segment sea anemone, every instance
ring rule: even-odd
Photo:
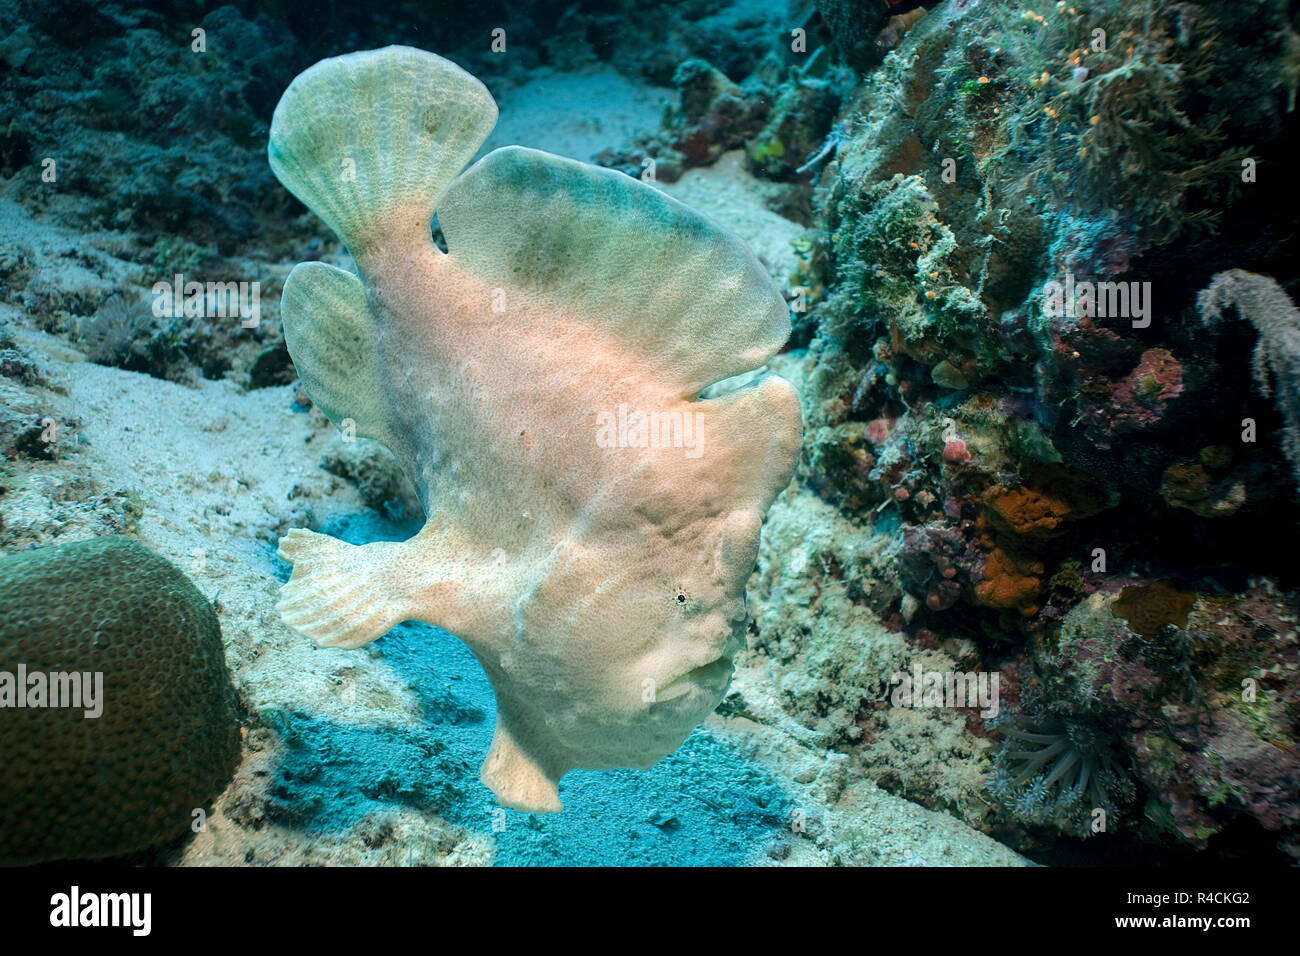
[[[995,760],[990,789],[1014,815],[1026,823],[1055,826],[1062,831],[1085,837],[1094,834],[1095,810],[1105,810],[1106,825],[1110,824],[1119,810],[1133,799],[1133,786],[1127,774],[1119,765],[1104,734],[1083,722],[1054,717],[1021,727],[1003,726],[1004,746]]]
[[[82,321],[79,327],[79,334],[90,360],[97,364],[122,367],[129,367],[133,362],[144,358],[152,329],[152,314],[147,304],[138,298],[120,293],[115,293],[103,302],[92,316]]]

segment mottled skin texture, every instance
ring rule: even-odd
[[[283,307],[288,345],[310,394],[335,423],[353,416],[360,432],[384,441],[399,456],[430,520],[411,541],[354,547],[310,532],[291,531],[280,550],[296,567],[280,603],[286,622],[325,645],[359,646],[405,618],[429,621],[463,638],[488,673],[499,701],[497,731],[482,774],[503,804],[531,811],[559,810],[556,782],[571,768],[648,767],[675,748],[722,698],[746,624],[743,584],[753,569],[763,514],[792,474],[800,442],[800,412],[793,388],[773,375],[709,401],[697,398],[704,386],[761,365],[789,333],[785,303],[741,241],[650,187],[616,173],[518,147],[495,151],[442,189],[445,161],[407,202],[382,177],[362,178],[352,197],[313,204],[315,188],[339,189],[312,169],[352,150],[324,103],[353,102],[361,116],[379,116],[364,148],[408,149],[418,158],[448,148],[471,155],[487,128],[466,119],[432,122],[428,111],[414,136],[402,110],[419,110],[450,88],[473,110],[472,78],[430,53],[391,48],[322,62],[294,83],[276,112],[270,157],[278,176],[312,207],[325,206],[358,262],[361,279],[319,263],[300,264],[286,285]],[[700,415],[701,455],[690,458],[683,447],[600,447],[597,415],[619,408]],[[435,248],[427,228],[434,196],[449,254]],[[410,88],[384,100],[373,92],[395,76]],[[369,209],[381,211],[385,228],[371,228]]]

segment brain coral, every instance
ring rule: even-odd
[[[354,546],[301,529],[281,540],[280,555],[295,564],[279,605],[285,622],[324,645],[359,647],[407,618],[432,622],[463,639],[486,670],[498,699],[497,727],[482,775],[504,805],[531,811],[560,810],[556,783],[571,768],[648,767],[671,751],[719,703],[745,632],[744,583],[754,568],[763,514],[792,476],[802,438],[799,404],[792,386],[771,374],[702,400],[706,387],[759,367],[781,347],[790,329],[788,309],[769,276],[740,239],[645,182],[529,148],[498,148],[463,172],[496,121],[496,106],[480,82],[441,57],[401,46],[323,60],[294,80],[274,112],[268,158],[279,179],[337,232],[357,260],[360,277],[319,262],[298,264],[284,286],[282,312],[288,348],[310,396],[331,420],[384,443],[403,465],[430,519],[411,541]],[[449,251],[435,247],[429,226],[435,211]]]
[[[0,865],[114,856],[146,849],[176,838],[191,826],[193,810],[207,806],[230,779],[241,751],[236,704],[225,663],[218,620],[208,601],[176,567],[127,537],[111,537],[17,553],[0,559],[0,820]],[[102,673],[102,695],[94,707],[53,707],[54,673]],[[40,685],[45,685],[45,707],[33,706]]]

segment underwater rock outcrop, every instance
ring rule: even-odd
[[[1005,757],[988,765],[1004,816],[965,818],[1027,848],[1090,831],[1092,809],[1110,809],[1107,833],[1135,844],[1205,847],[1226,827],[1259,824],[1283,853],[1297,853],[1294,680],[1294,563],[1275,529],[1296,521],[1294,249],[1278,185],[1255,180],[1254,166],[1287,161],[1293,28],[1285,4],[1275,0],[1239,5],[981,0],[936,4],[871,56],[843,28],[853,4],[818,3],[845,60],[870,71],[844,101],[816,185],[817,223],[790,283],[816,292],[798,326],[807,440],[800,477],[846,517],[896,542],[899,598],[884,614],[921,653],[937,646],[972,648],[965,666],[1002,675],[1006,715],[998,723],[964,715],[971,739],[1003,739]],[[915,799],[929,799],[929,785],[904,762],[880,762],[891,742],[878,740],[861,757],[874,776]],[[1249,613],[1271,622],[1272,643],[1250,644],[1231,622]],[[826,709],[861,706],[830,683],[817,687]],[[1081,687],[1081,670],[1093,660],[1120,678]],[[1132,613],[1128,619],[1088,611],[1101,600]],[[781,628],[798,633],[804,611],[790,607]],[[1271,746],[1281,769],[1253,770]],[[1233,307],[1250,324],[1216,320]],[[1239,271],[1210,277],[1235,264],[1279,279]],[[895,733],[876,714],[876,733]],[[812,657],[782,665],[812,668]]]
[[[0,865],[22,865],[54,860],[119,856],[162,845],[187,832],[231,778],[241,752],[238,707],[224,658],[219,622],[211,605],[179,569],[128,537],[109,537],[21,552],[0,559],[0,831]]]
[[[324,645],[359,647],[407,618],[435,623],[465,640],[487,672],[498,698],[497,730],[482,776],[504,805],[532,811],[558,811],[557,781],[571,768],[648,767],[673,750],[721,699],[747,624],[743,587],[754,566],[762,516],[793,473],[801,435],[799,401],[786,381],[771,375],[702,401],[702,389],[763,364],[790,333],[786,304],[744,242],[650,186],[617,173],[526,148],[500,148],[461,173],[496,121],[496,105],[481,83],[440,56],[394,46],[323,61],[295,79],[275,111],[268,154],[275,174],[338,233],[359,264],[361,277],[315,261],[297,266],[285,286],[282,309],[288,346],[313,402],[336,424],[346,420],[393,451],[422,500],[429,521],[410,541],[356,546],[300,529],[281,540],[280,555],[295,565],[279,604],[285,622]],[[436,249],[428,228],[435,211],[449,251]]]

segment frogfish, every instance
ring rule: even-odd
[[[410,540],[356,545],[296,528],[280,540],[278,554],[294,566],[278,605],[283,622],[323,646],[358,648],[406,620],[429,622],[463,640],[483,667],[497,697],[496,726],[481,777],[502,805],[530,812],[560,811],[558,781],[571,768],[649,767],[676,749],[720,702],[747,628],[744,586],[755,566],[763,516],[793,475],[801,443],[801,405],[790,383],[759,371],[789,337],[789,309],[770,276],[741,239],[653,186],[617,172],[517,145],[493,150],[467,168],[497,121],[497,105],[481,82],[449,61],[426,51],[396,46],[323,60],[293,79],[274,112],[267,155],[278,180],[337,233],[360,274],[317,261],[299,263],[286,280],[280,305],[287,347],[308,395],[332,423],[383,444],[394,454],[423,504],[427,522]]]

